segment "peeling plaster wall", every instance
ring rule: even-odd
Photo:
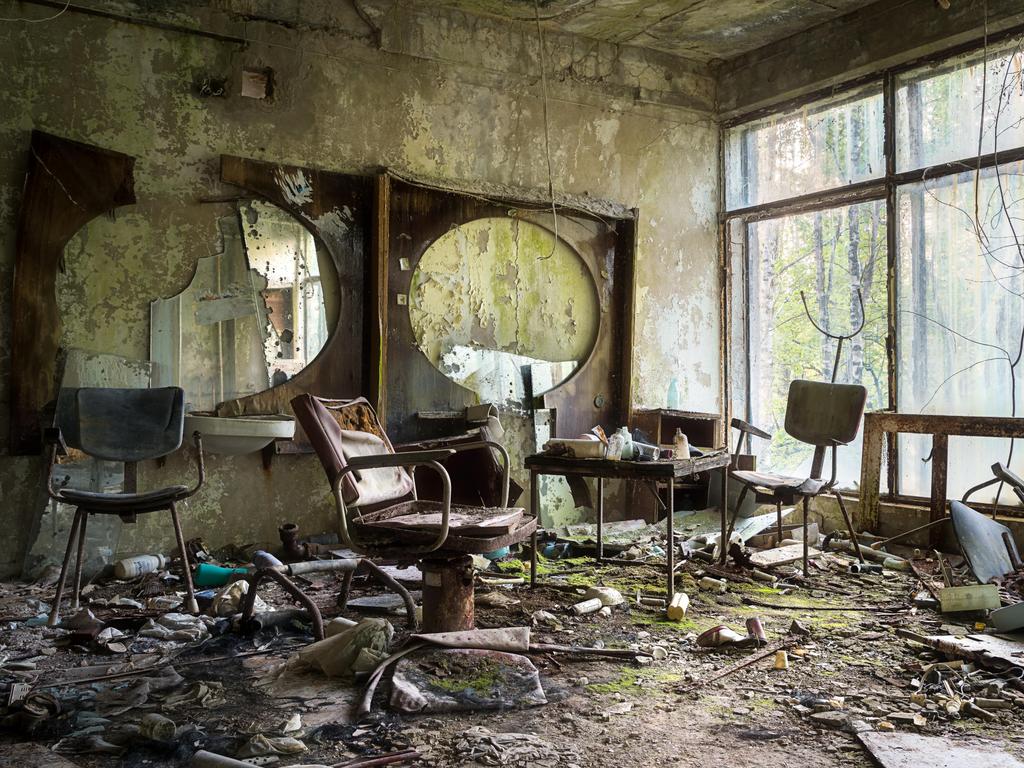
[[[220,153],[354,172],[386,166],[413,174],[519,187],[543,194],[548,182],[535,29],[450,12],[359,17],[345,4],[318,2],[286,5],[302,15],[283,25],[260,19],[282,5],[256,0],[222,0],[202,8],[186,2],[138,3],[95,0],[94,7],[247,39],[246,44],[70,12],[49,23],[0,25],[0,67],[6,82],[0,93],[0,444],[7,445],[10,302],[15,229],[30,130],[35,128],[134,155],[137,203],[91,225],[72,241],[59,293],[65,345],[141,359],[148,357],[150,300],[177,294],[188,283],[198,259],[219,252],[217,217],[232,213],[226,204],[200,204],[198,198],[233,194],[217,180]],[[556,193],[606,199],[639,208],[634,405],[663,406],[669,382],[677,377],[687,409],[719,409],[719,290],[717,264],[717,131],[710,117],[714,83],[702,67],[667,56],[549,33],[547,47],[551,159]],[[208,544],[273,542],[279,523],[294,519],[308,533],[331,530],[332,507],[320,467],[312,456],[279,456],[268,473],[257,455],[208,458],[208,483],[183,512],[185,535],[202,535]],[[7,531],[22,532],[40,508],[43,460],[0,455],[0,513]],[[157,513],[126,529],[120,547],[124,550],[169,549],[172,539],[166,516]],[[159,469],[150,462],[142,469],[142,487],[195,477],[190,451],[182,451]],[[274,99],[261,101],[239,97],[241,70],[245,66],[274,68]],[[0,575],[19,571],[25,543],[17,534],[0,542]],[[206,77],[228,78],[227,98],[198,98],[192,85]],[[17,3],[3,15],[52,15],[52,9]]]

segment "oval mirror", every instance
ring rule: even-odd
[[[152,302],[150,351],[159,384],[175,384],[186,389],[189,411],[211,411],[218,403],[254,394],[285,382],[309,364],[323,348],[337,319],[337,275],[329,254],[297,219],[274,205],[259,201],[241,201],[236,214],[217,218],[222,248],[220,253],[199,259],[190,284],[178,295]]]
[[[449,230],[427,248],[413,272],[408,302],[411,324],[417,344],[432,364],[448,378],[478,394],[482,402],[522,404],[564,382],[589,357],[599,329],[599,300],[592,276],[577,252],[542,226],[516,218],[493,217],[474,220]]]

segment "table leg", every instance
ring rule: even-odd
[[[598,562],[603,561],[603,523],[604,501],[603,495],[604,489],[604,478],[598,476],[597,481],[597,496],[596,503],[597,525],[597,558]]]
[[[674,595],[675,544],[674,539],[674,480],[669,478],[668,485],[668,504],[666,556],[668,573],[667,594],[667,600],[670,604]]]
[[[728,540],[731,533],[731,527],[728,522],[728,490],[729,468],[724,466],[721,470],[721,500],[720,504],[721,518],[721,542],[719,558],[720,564],[724,566],[726,563],[728,551]],[[739,512],[739,505],[735,514],[738,516]],[[735,522],[735,515],[732,521]]]
[[[540,498],[538,482],[538,473],[531,471],[530,476],[531,502],[531,509],[536,519],[539,527],[541,517],[540,512]],[[535,587],[537,570],[538,546],[537,528],[536,527],[531,535],[531,552],[530,585],[531,589]]]

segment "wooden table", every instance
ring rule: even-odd
[[[881,467],[885,433],[931,434],[932,438],[931,465],[931,494],[929,502],[929,524],[935,524],[945,519],[947,506],[948,442],[950,436],[973,436],[1007,438],[1024,438],[1024,418],[988,417],[901,413],[890,411],[865,412],[861,468],[861,504],[854,522],[860,529],[877,532],[879,520]],[[933,525],[930,535],[930,546],[940,546],[942,530]],[[898,469],[894,464],[890,469],[890,482],[895,479]],[[890,462],[894,461],[895,451],[890,450]]]
[[[722,541],[725,542],[727,523],[728,473],[731,457],[726,448],[698,457],[641,462],[635,461],[616,461],[604,459],[578,459],[537,453],[526,458],[525,467],[530,473],[531,510],[540,519],[539,475],[574,476],[595,478],[597,482],[597,562],[604,562],[603,549],[604,479],[637,480],[648,484],[657,496],[657,482],[665,482],[670,484],[667,509],[667,536],[666,557],[668,601],[674,594],[675,551],[674,532],[674,494],[671,487],[675,481],[714,469],[721,469],[721,519]],[[531,563],[531,587],[536,583],[537,541],[534,532]],[[727,546],[720,546],[721,562],[725,561]]]

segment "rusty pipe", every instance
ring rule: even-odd
[[[247,578],[249,587],[242,604],[242,620],[243,626],[249,624],[253,617],[255,601],[258,586],[260,581],[266,578],[276,581],[294,600],[302,605],[308,612],[313,624],[313,633],[316,640],[323,640],[325,636],[323,618],[315,602],[310,598],[284,574],[274,569],[261,569]]]
[[[298,536],[299,529],[297,524],[289,522],[279,527],[279,534],[283,549],[284,560],[295,561],[306,560],[317,557],[331,555],[331,546],[308,541],[299,541]]]

